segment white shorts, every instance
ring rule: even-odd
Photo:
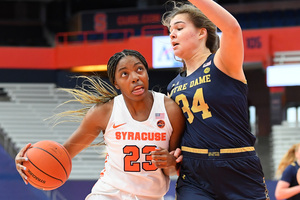
[[[100,179],[99,179],[93,188],[91,193],[84,199],[87,200],[164,200],[164,197],[158,198],[139,196],[129,193],[125,191],[120,190],[104,182]]]

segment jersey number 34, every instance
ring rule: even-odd
[[[176,96],[175,101],[179,106],[180,104],[180,100],[182,103],[182,111],[188,115],[187,119],[190,124],[192,123],[194,119],[194,115],[193,113],[201,112],[202,110],[202,118],[204,119],[208,118],[212,116],[210,110],[209,112],[209,107],[207,103],[205,102],[203,92],[203,88],[198,88],[195,93],[193,98],[192,107],[190,107],[189,103],[186,96],[183,94]]]

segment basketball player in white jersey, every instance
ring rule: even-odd
[[[86,77],[90,84],[89,89],[95,90],[97,94],[88,93],[84,88],[78,89],[65,89],[69,92],[76,95],[81,103],[97,103],[88,109],[83,120],[78,128],[64,144],[69,153],[72,158],[91,144],[98,135],[103,131],[104,135],[104,142],[107,148],[107,155],[104,169],[102,171],[99,179],[92,189],[91,193],[85,199],[88,200],[161,200],[169,188],[169,174],[176,172],[176,164],[180,159],[169,153],[179,147],[180,141],[184,128],[184,117],[181,110],[175,102],[163,94],[148,90],[148,65],[145,59],[139,52],[132,50],[124,50],[121,52],[117,53],[110,58],[108,62],[108,74],[110,81],[115,87],[121,91],[121,95],[117,95],[113,88],[105,84],[101,79],[96,77],[92,78]],[[16,167],[26,184],[27,183],[22,162],[26,162],[24,155],[30,144],[29,144],[20,151],[16,157]],[[61,116],[67,115],[71,113],[67,111],[61,114]],[[78,114],[84,111],[79,109]]]

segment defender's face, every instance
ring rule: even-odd
[[[184,13],[185,14],[179,14],[175,16],[174,17],[170,22],[170,29],[169,27],[170,34],[171,44],[173,48],[174,52],[175,55],[180,58],[184,60],[188,59],[192,54],[196,53],[200,40],[204,37],[200,37],[201,33],[201,29],[196,27],[190,19],[188,14]]]

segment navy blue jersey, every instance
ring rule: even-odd
[[[248,88],[247,84],[232,78],[220,71],[214,64],[213,59],[215,54],[211,54],[203,64],[193,73],[186,77],[182,73],[172,80],[168,86],[168,92],[173,100],[179,104],[186,118],[186,129],[182,141],[182,145],[192,147],[210,149],[232,148],[250,146],[254,146],[255,140],[255,136],[250,132],[249,125],[247,96]]]
[[[298,163],[296,161],[294,162],[288,166],[287,167],[284,171],[282,175],[281,180],[286,182],[290,183],[290,186],[288,187],[292,187],[298,185],[299,185],[297,181],[296,174],[297,176],[297,172],[299,168],[299,167]],[[292,197],[287,199],[288,200],[300,200],[300,194],[298,194]]]

